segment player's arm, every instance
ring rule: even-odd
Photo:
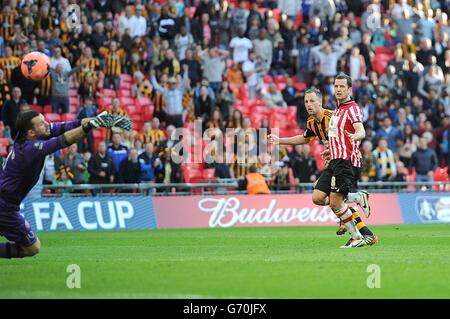
[[[365,137],[366,136],[364,127],[362,123],[360,122],[356,122],[352,124],[354,125],[353,126],[355,130],[355,131],[353,134],[348,132],[346,132],[348,137],[349,138],[351,142],[358,141],[364,139]]]
[[[68,131],[69,131],[78,127],[81,125],[85,125],[95,118],[85,118],[81,120],[79,119],[73,121],[67,122],[56,122],[50,123],[50,137],[56,137],[61,135]]]
[[[310,141],[302,135],[297,135],[297,136],[281,138],[273,134],[268,135],[269,143],[276,144],[287,145],[291,145],[306,144]]]

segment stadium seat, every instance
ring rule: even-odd
[[[77,117],[77,115],[73,113],[64,113],[66,114],[62,114],[61,119],[63,121],[72,121],[76,119]]]
[[[30,110],[32,110],[42,113],[43,111],[43,110],[42,106],[38,105],[31,104],[29,107],[30,107]]]
[[[104,89],[99,93],[101,93],[106,97],[116,97],[116,91],[111,89]]]
[[[302,91],[306,90],[306,83],[300,82],[296,83],[294,83],[294,86],[297,90]]]
[[[129,82],[124,82],[120,84],[120,89],[123,90],[131,90],[132,84]]]
[[[131,75],[127,74],[121,74],[120,77],[120,83],[127,82],[131,83],[132,81],[133,83],[133,79]]]
[[[267,74],[263,77],[263,82],[267,84],[270,83],[274,82],[273,81],[273,77],[272,79],[271,75]]]
[[[205,169],[202,171],[202,175],[203,179],[208,180],[214,180],[215,178],[215,169],[213,168],[209,169]]]
[[[0,145],[4,145],[8,146],[11,142],[12,141],[8,138],[3,137],[1,138],[0,139]]]
[[[127,89],[121,89],[119,92],[118,96],[121,97],[131,97],[131,91]]]
[[[78,107],[73,105],[70,105],[69,108],[69,113],[72,113],[77,114],[78,112]]]
[[[130,97],[121,97],[120,100],[120,104],[124,107],[125,107],[129,105],[134,105],[135,103],[135,102],[134,98]]]
[[[143,97],[139,97],[135,99],[135,104],[139,106],[147,106],[152,104],[150,99],[148,98]]]
[[[55,113],[46,113],[44,116],[47,121],[52,122],[57,122],[61,121],[61,116],[59,114]]]
[[[47,113],[52,113],[52,109],[51,105],[45,105],[43,108],[43,112],[44,114]]]

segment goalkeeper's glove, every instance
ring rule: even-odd
[[[116,127],[120,129],[130,131],[132,128],[132,124],[129,118],[122,116],[115,115],[109,114],[105,111],[104,111],[93,119],[83,126],[84,131],[87,133],[95,128],[112,128]]]

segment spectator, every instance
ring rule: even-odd
[[[395,85],[395,82],[397,78],[396,71],[395,67],[393,65],[389,65],[387,68],[387,72],[380,77],[380,85],[384,86],[385,88],[389,90],[393,90]]]
[[[187,50],[193,46],[194,42],[194,40],[192,34],[188,33],[185,25],[182,25],[180,29],[180,33],[175,36],[175,38],[174,42],[177,54],[178,60],[181,61],[185,59],[185,55],[186,51]]]
[[[112,107],[107,110],[107,113],[112,115],[121,116],[128,116],[128,114],[124,109],[120,107],[120,101],[118,98],[114,98],[113,100]],[[111,140],[113,131],[111,130],[106,130],[106,135],[105,139],[108,141],[110,141]]]
[[[172,77],[176,77],[181,72],[180,63],[175,57],[173,50],[169,49],[168,49],[165,54],[165,58],[164,59],[159,66],[159,70],[161,74],[162,73],[167,74],[169,78]]]
[[[140,155],[138,157],[141,169],[141,174],[140,178],[141,182],[155,182],[156,173],[163,169],[163,165],[157,154],[154,154],[154,147],[152,143],[146,143],[144,146],[144,152]]]
[[[316,161],[310,154],[310,146],[307,144],[303,145],[295,145],[295,151],[289,154],[289,167],[292,168],[295,180],[295,183],[308,183],[317,181],[318,171]]]
[[[114,171],[112,158],[107,154],[106,150],[107,150],[105,142],[100,142],[98,146],[98,151],[90,159],[88,163],[88,171],[90,176],[89,179],[89,183],[94,184],[106,184],[114,182]],[[94,196],[98,191],[93,191]]]
[[[70,77],[75,73],[83,67],[80,65],[69,71],[64,71],[64,68],[62,64],[57,64],[56,69],[50,68],[50,73],[52,84],[51,93],[51,97],[52,113],[58,113],[59,109],[62,109],[62,113],[69,113],[69,93]]]
[[[242,30],[238,33],[239,35],[233,38],[232,39],[229,45],[230,49],[232,49],[233,53],[233,61],[237,63],[244,62],[248,60],[248,56],[249,50],[253,49],[253,45],[252,43],[249,39],[244,36],[244,32]]]
[[[65,155],[62,161],[62,165],[66,168],[70,169],[72,175],[71,179],[74,184],[79,184],[83,183],[83,177],[84,171],[88,168],[84,166],[84,161],[80,153],[78,153],[78,148],[77,144],[72,144],[69,148],[67,155]]]
[[[160,129],[160,123],[159,119],[155,117],[155,118],[152,119],[152,123],[150,133],[150,142],[154,145],[155,149],[157,152],[162,151],[163,148],[166,140],[167,140],[167,137],[163,130]]]
[[[138,160],[138,154],[136,149],[132,148],[128,153],[128,157],[123,159],[120,164],[118,183],[140,183],[141,169],[140,164]]]
[[[256,56],[255,52],[251,51],[249,55],[249,59],[243,63],[242,68],[242,70],[246,79],[247,84],[249,91],[249,99],[252,100],[256,99],[257,95],[257,87],[258,81],[257,83],[256,64]]]
[[[228,81],[223,81],[222,83],[222,87],[218,97],[218,104],[220,107],[221,111],[224,121],[228,121],[232,111],[232,106],[236,101],[234,94],[230,87],[230,85]]]
[[[269,86],[268,92],[264,95],[264,97],[266,101],[266,105],[269,107],[278,106],[287,107],[287,105],[282,96],[276,89],[276,87],[274,83],[270,83]]]
[[[434,171],[438,165],[437,157],[435,151],[429,148],[428,147],[428,142],[426,138],[422,137],[419,140],[418,148],[413,154],[411,160],[411,168],[416,170],[416,182],[433,182],[433,177]]]
[[[134,36],[133,32],[134,30],[133,29],[134,21],[136,17],[132,15],[132,6],[129,5],[125,7],[125,15],[121,15],[118,20],[118,27],[122,28],[124,29],[126,33],[128,33],[132,36]]]
[[[208,88],[205,86],[201,86],[200,92],[199,96],[195,98],[195,115],[197,119],[201,119],[203,122],[207,122],[209,119],[212,113],[213,107],[214,106],[213,101],[209,95],[208,92]]]
[[[119,176],[120,164],[128,155],[128,149],[126,146],[122,145],[122,138],[120,134],[118,133],[114,133],[112,137],[112,142],[110,146],[108,147],[107,152],[108,156],[112,159],[113,168],[114,182],[117,183],[119,182]]]
[[[272,61],[273,51],[273,45],[271,41],[267,38],[267,33],[266,29],[260,29],[258,38],[254,39],[252,43],[254,48],[254,53],[255,51],[256,55],[261,57],[264,63],[271,65]]]
[[[277,42],[277,46],[274,49],[273,55],[272,57],[271,72],[272,76],[282,75],[286,75],[287,73],[287,68],[289,64],[289,55],[288,51],[285,47],[285,43],[283,39],[282,39]]]
[[[366,66],[364,58],[360,53],[360,51],[358,47],[354,47],[351,49],[351,53],[348,60],[348,72],[354,81],[366,75]]]
[[[4,56],[0,57],[0,69],[3,70],[4,74],[4,78],[6,82],[10,82],[12,78],[12,74],[13,70],[21,64],[21,61],[19,57],[13,55],[13,52],[11,47],[10,46],[6,46],[4,50]]]
[[[46,159],[44,167],[43,184],[48,185],[52,185],[55,178],[55,174],[59,169],[61,165],[61,160],[59,156],[57,156],[53,153],[49,155],[48,155]]]
[[[318,72],[323,76],[329,76],[334,77],[337,73],[337,67],[339,59],[345,54],[346,50],[345,48],[335,46],[334,51],[332,46],[326,41],[322,41],[324,42],[320,45],[316,46],[311,49],[312,54],[318,59],[320,67]]]
[[[249,195],[264,194],[269,194],[271,193],[266,181],[265,180],[264,176],[257,172],[255,165],[251,165],[249,169],[247,174],[245,174],[244,178],[240,180],[239,184],[239,190],[246,189]]]
[[[238,7],[232,10],[232,21],[231,30],[232,34],[236,35],[240,35],[245,33],[247,28],[247,19],[249,15],[249,11],[246,8],[246,1],[242,0],[238,0]]]
[[[105,58],[104,69],[103,71],[105,76],[104,81],[104,88],[109,89],[112,84],[115,91],[119,90],[120,78],[121,73],[122,75],[122,66],[125,61],[125,51],[121,48],[119,48],[117,41],[111,41],[108,48],[104,47],[100,48],[100,54]]]
[[[298,52],[297,65],[297,76],[300,82],[307,82],[310,78],[310,74],[313,69],[313,62],[311,49],[311,45],[309,42],[309,38],[306,34],[300,37],[300,42],[297,47]]]
[[[390,181],[394,179],[397,174],[394,156],[394,154],[392,150],[388,148],[388,143],[386,138],[382,138],[378,140],[378,147],[373,152],[373,154],[375,165],[377,180],[382,181]]]
[[[169,148],[164,150],[163,155],[162,164],[163,168],[157,173],[161,177],[156,181],[164,184],[175,183],[181,183],[181,165],[176,163],[172,159],[172,150]]]
[[[84,104],[79,110],[77,115],[77,119],[81,120],[85,118],[95,117],[97,114],[97,107],[96,107],[92,98],[88,96],[84,100]],[[79,148],[83,153],[87,150],[92,153],[93,153],[94,141],[94,137],[92,131],[88,133],[87,132],[86,137],[87,143],[83,140],[79,142]]]
[[[379,139],[386,138],[388,144],[388,148],[394,152],[397,152],[397,146],[396,141],[398,138],[402,139],[402,135],[401,133],[397,128],[392,126],[392,121],[390,117],[386,117],[383,121],[382,123],[382,127],[379,128],[376,134],[376,139]]]
[[[71,189],[69,187],[73,185],[73,181],[72,181],[74,176],[69,167],[67,167],[61,166],[57,172],[55,174],[52,185],[57,186],[64,186],[64,188],[59,188],[55,191],[59,194],[62,194],[64,197],[69,195]]]
[[[2,69],[0,69],[0,121],[1,119],[1,111],[6,102],[11,99],[11,91],[9,82],[7,82],[4,78],[4,73]]]
[[[215,93],[218,93],[220,90],[222,78],[226,67],[225,62],[228,57],[228,52],[214,48],[210,48],[210,49],[203,51],[201,55],[200,55],[202,63],[203,72],[203,76],[208,80],[209,84]]]
[[[185,63],[188,67],[188,72],[189,78],[191,82],[191,87],[195,87],[202,77],[202,67],[198,60],[194,58],[193,57],[193,53],[191,49],[187,49],[185,53],[185,59],[181,60],[181,66],[184,67]]]
[[[18,87],[14,87],[12,91],[12,99],[8,100],[3,107],[1,111],[2,116],[0,117],[5,125],[10,127],[11,133],[11,137],[14,139],[16,136],[17,130],[16,132],[15,123],[18,115],[20,111],[20,104],[27,102],[22,98],[21,89]]]
[[[188,68],[185,64],[183,67],[184,71],[183,82],[178,86],[176,79],[172,78],[169,79],[168,82],[169,87],[167,88],[162,87],[157,83],[154,70],[151,71],[151,81],[155,89],[159,92],[165,97],[166,103],[166,124],[172,124],[176,127],[182,127],[183,123],[182,116],[182,112],[183,108],[182,103],[182,97],[186,91],[188,78]]]
[[[136,14],[131,21],[130,30],[130,36],[135,37],[141,37],[146,35],[147,27],[147,22],[146,17],[142,16],[144,8],[143,5],[137,5],[136,8]]]
[[[376,176],[377,173],[375,165],[375,160],[373,154],[373,147],[372,143],[368,140],[367,140],[363,142],[362,147],[362,159],[361,176],[361,180],[364,182],[372,182],[376,181],[377,175]]]
[[[53,50],[53,55],[51,58],[51,65],[53,68],[57,68],[57,65],[60,64],[62,65],[62,72],[70,72],[72,68],[68,59],[62,56],[62,52],[61,47],[55,47]]]
[[[291,106],[295,106],[299,107],[300,103],[301,98],[302,100],[301,92],[296,89],[293,84],[292,78],[288,77],[286,80],[286,86],[282,91],[283,100],[284,100],[287,105]]]

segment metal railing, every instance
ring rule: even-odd
[[[169,184],[151,183],[127,184],[76,184],[69,186],[42,185],[44,197],[63,196],[120,196],[125,195],[130,196],[168,196],[172,195],[183,196],[202,194],[203,195],[246,194],[246,191],[238,190],[238,182],[234,179],[220,179],[215,181],[202,181],[199,183],[173,183]],[[450,192],[450,182],[360,182],[358,185],[359,189],[366,189],[373,193],[408,192],[426,191],[441,192]],[[295,184],[274,184],[270,185],[272,193],[279,194],[312,193],[313,187],[313,183],[299,183]]]

